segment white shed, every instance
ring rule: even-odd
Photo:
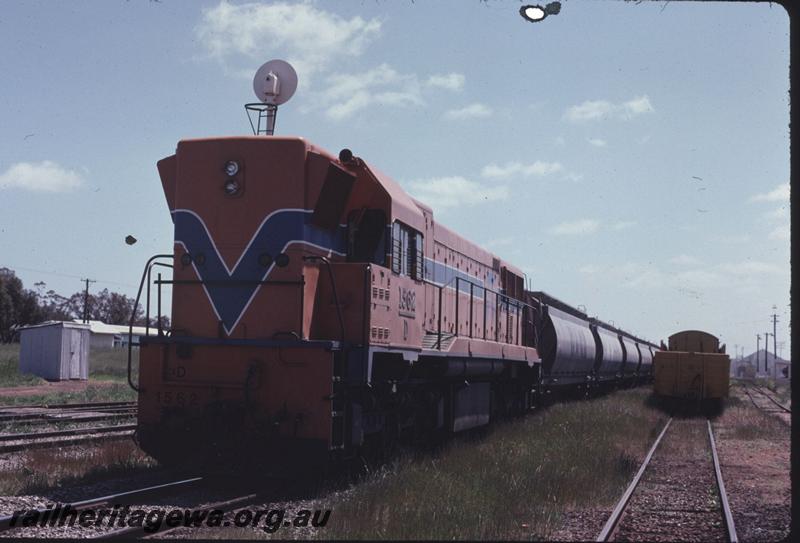
[[[69,322],[52,321],[37,325],[20,328],[20,371],[37,375],[49,380],[88,379],[88,362],[90,343],[90,329],[88,325]]]

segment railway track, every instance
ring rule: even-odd
[[[179,530],[188,527],[182,525],[173,527],[163,527],[154,533],[148,533],[144,527],[134,526],[122,528],[102,533],[92,537],[92,539],[111,539],[124,538],[145,537],[162,538],[165,534]],[[255,503],[259,501],[260,494],[248,494],[206,505],[202,507],[195,509],[196,512],[201,513],[217,510],[228,513],[245,506]]]
[[[136,406],[136,402],[131,401],[125,402],[99,402],[77,403],[49,404],[8,405],[0,406],[0,414],[21,409],[61,409],[63,410],[85,408],[92,408],[96,409],[101,407],[110,408],[117,407]]]
[[[791,409],[787,407],[777,400],[771,392],[768,392],[760,386],[743,384],[744,391],[755,407],[763,412],[773,415],[780,419],[786,424],[791,425]],[[756,393],[755,395],[751,391]]]
[[[131,407],[97,408],[82,408],[66,410],[49,410],[45,408],[41,408],[37,410],[31,410],[19,411],[12,413],[0,414],[0,423],[9,422],[16,422],[39,419],[50,419],[79,418],[85,414],[94,414],[98,413],[111,414],[135,413],[138,409],[134,406]]]
[[[77,521],[69,526],[69,517],[64,513],[66,520],[60,525],[61,511],[72,510],[78,512],[77,519],[82,511],[94,510],[97,516],[102,509],[114,510],[126,505],[133,505],[134,510],[140,507],[144,511],[155,511],[165,506],[153,505],[147,506],[142,504],[168,500],[184,501],[187,493],[202,494],[206,481],[204,477],[192,477],[171,482],[80,501],[67,504],[54,504],[47,508],[40,508],[35,510],[41,518],[50,511],[46,526],[22,527],[21,517],[14,518],[13,514],[0,518],[0,533],[7,532],[12,537],[16,534],[12,531],[22,528],[28,530],[34,529],[42,531],[32,535],[39,537],[66,537],[75,537],[93,539],[146,538],[150,537],[161,538],[165,534],[194,525],[182,523],[178,526],[160,525],[157,531],[148,530],[148,522],[138,522],[131,526],[127,525],[130,519],[126,519],[122,522],[105,522],[91,528],[81,527]],[[213,510],[229,513],[245,506],[257,503],[264,498],[260,493],[248,493],[209,503],[202,503],[189,508],[195,514],[207,513]]]
[[[115,418],[134,417],[137,412],[137,406],[135,402],[100,402],[95,403],[36,405],[14,406],[6,406],[0,407],[0,425],[30,425],[60,423],[77,423],[101,420],[111,420]]]
[[[722,476],[711,424],[709,420],[685,419],[674,423],[674,419],[670,419],[652,446],[639,470],[612,512],[596,541],[729,541],[734,543],[738,540]]]
[[[120,425],[84,428],[75,428],[62,430],[12,434],[0,434],[0,453],[15,452],[15,451],[64,446],[115,439],[123,439],[132,436],[136,428],[136,424],[122,424]]]
[[[203,481],[203,477],[192,477],[162,484],[113,494],[66,504],[60,504],[61,510],[54,507],[36,509],[38,518],[43,518],[46,513],[50,512],[49,516],[53,517],[52,525],[48,522],[48,526],[53,527],[57,524],[55,520],[59,512],[70,508],[79,512],[98,508],[103,506],[112,507],[117,504],[121,505],[140,502],[141,500],[168,497],[177,492],[182,492],[192,489],[197,486]],[[21,528],[21,521],[13,515],[0,517],[0,533]]]

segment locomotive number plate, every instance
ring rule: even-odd
[[[416,309],[416,291],[399,285],[398,311],[399,315],[414,318]]]

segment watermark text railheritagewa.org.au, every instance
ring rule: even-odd
[[[306,510],[288,511],[284,509],[269,509],[259,510],[241,509],[226,520],[224,511],[217,509],[203,510],[154,508],[150,509],[134,508],[117,504],[110,508],[77,510],[70,505],[54,504],[43,510],[20,510],[14,512],[9,523],[11,528],[44,527],[81,527],[115,528],[136,527],[153,534],[164,528],[189,527],[248,527],[259,528],[268,533],[273,533],[282,528],[322,528],[327,524],[332,510]]]

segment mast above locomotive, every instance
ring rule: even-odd
[[[245,107],[254,135],[273,136],[278,106],[288,101],[293,95],[296,90],[298,82],[297,74],[293,67],[287,62],[279,59],[275,59],[265,63],[257,70],[253,82],[254,93],[261,102],[247,103]]]

